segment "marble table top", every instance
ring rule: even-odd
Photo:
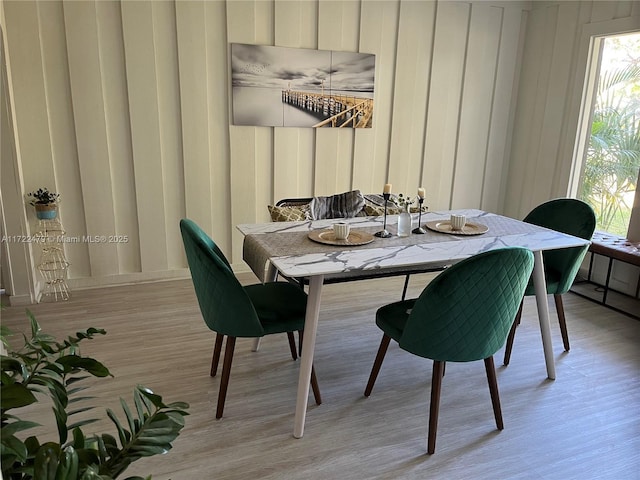
[[[308,234],[310,230],[330,228],[336,219],[313,221],[291,222],[277,222],[237,225],[238,230],[245,235],[243,251],[243,258],[259,278],[263,279],[265,265],[268,260],[287,277],[304,277],[362,271],[372,273],[377,270],[383,271],[406,267],[447,265],[484,251],[509,246],[520,246],[536,251],[588,245],[589,241],[506,217],[477,210],[458,210],[454,211],[422,213],[422,224],[437,220],[448,220],[451,213],[460,213],[466,215],[468,221],[484,225],[490,229],[481,235],[470,236],[441,233],[428,230],[426,234],[415,234],[401,238],[396,235],[397,215],[387,215],[387,230],[394,234],[391,238],[375,238],[373,242],[359,246],[339,246],[319,244],[310,240]],[[373,233],[382,229],[384,217],[357,217],[345,220],[355,229]],[[417,225],[418,214],[413,214],[414,226]]]

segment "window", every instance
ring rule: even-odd
[[[583,136],[586,147],[584,147],[582,172],[578,189],[578,196],[594,208],[597,218],[597,229],[621,236],[632,236],[629,231],[640,171],[640,32],[631,34],[601,37],[595,40],[594,51],[591,69],[592,74],[590,91],[592,100],[590,127]]]

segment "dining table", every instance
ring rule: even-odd
[[[476,209],[461,209],[413,214],[414,226],[419,219],[425,233],[399,237],[397,233],[398,215],[339,219],[350,224],[350,237],[357,240],[351,243],[332,241],[331,228],[336,219],[262,223],[237,225],[237,229],[243,234],[243,259],[261,281],[273,281],[279,272],[287,278],[308,280],[308,294],[293,434],[297,438],[303,437],[320,309],[322,289],[325,279],[357,280],[361,277],[387,276],[391,273],[443,268],[479,253],[493,249],[516,246],[530,249],[534,255],[533,281],[547,376],[550,380],[556,378],[544,269],[543,251],[588,245],[589,241],[505,216]],[[466,216],[467,222],[464,231],[451,231],[449,223],[452,214]],[[386,238],[375,236],[385,228],[392,235]]]

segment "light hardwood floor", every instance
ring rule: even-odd
[[[526,298],[522,324],[518,330],[510,367],[502,367],[502,351],[495,356],[505,427],[502,432],[496,431],[483,363],[448,364],[443,386],[436,454],[425,455],[430,386],[431,362],[408,354],[392,343],[370,399],[362,395],[381,336],[373,320],[377,306],[399,299],[403,279],[396,278],[326,286],[323,293],[315,363],[324,403],[318,407],[311,400],[303,439],[292,438],[298,363],[291,360],[285,335],[265,337],[259,352],[251,352],[251,340],[238,340],[224,417],[214,420],[219,377],[210,378],[208,372],[214,338],[201,319],[190,280],[184,280],[72,292],[70,301],[31,306],[45,331],[61,336],[92,326],[105,328],[109,334],[86,343],[83,352],[105,362],[116,378],[93,381],[100,407],[91,413],[104,417],[104,406],[119,411],[118,396],[131,400],[131,388],[139,382],[161,394],[166,401],[187,401],[191,406],[185,429],[168,454],[138,461],[125,475],[152,474],[154,479],[543,479],[640,479],[640,322],[569,293],[564,298],[572,351],[563,353],[554,307],[550,305],[558,379],[547,381],[534,299]],[[2,323],[22,331],[27,325],[23,307],[9,307],[2,311]],[[45,425],[40,431],[54,432],[51,411],[40,404],[33,413]],[[409,294],[417,295],[429,277],[413,276]],[[114,432],[111,423],[105,421],[89,429]],[[241,281],[254,282],[254,276],[242,274]]]

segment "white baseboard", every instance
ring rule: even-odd
[[[140,272],[100,277],[90,277],[71,279],[66,281],[70,291],[110,286],[163,281],[191,278],[189,268],[172,270],[153,272]],[[236,274],[251,272],[246,264],[242,263],[238,265],[231,265]]]
[[[3,297],[7,302],[9,306],[26,306],[35,304],[30,295],[7,295]]]
[[[144,272],[96,277],[87,277],[83,278],[67,279],[67,284],[70,291],[111,286],[162,281],[189,278],[190,274],[188,269],[182,269],[178,270],[153,272]]]
[[[114,275],[99,277],[88,277],[67,279],[67,285],[71,293],[78,290],[142,283],[146,283],[185,279],[191,278],[189,268],[154,272],[139,272],[127,274]],[[3,297],[9,306],[25,306],[37,303],[39,299],[32,299],[30,295],[4,295]],[[236,274],[241,274],[252,273],[248,266],[243,262],[231,266]],[[38,298],[41,292],[37,292]]]

